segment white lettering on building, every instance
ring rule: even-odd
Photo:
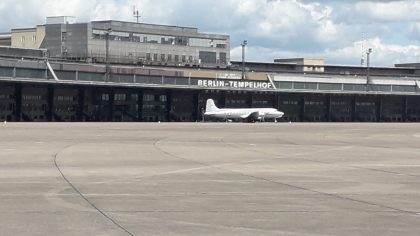
[[[225,88],[246,89],[274,89],[273,85],[271,83],[265,82],[242,81],[231,81],[211,80],[198,80],[198,85],[199,87],[212,88]]]

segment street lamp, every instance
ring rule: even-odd
[[[370,76],[370,55],[373,51],[372,48],[369,48],[366,54],[367,54],[367,90],[370,90],[370,83],[371,85]]]
[[[247,40],[245,40],[241,43],[242,51],[242,80],[245,80],[245,47],[246,47],[248,43]]]
[[[110,33],[112,33],[112,28],[108,28],[106,32],[106,53],[105,58],[106,68],[106,81],[109,81],[110,73],[110,69],[109,52],[109,47],[110,47],[109,43]]]

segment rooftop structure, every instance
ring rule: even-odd
[[[324,59],[320,58],[288,58],[284,59],[275,59],[274,62],[277,63],[291,63],[301,65],[324,65],[325,63]]]
[[[11,33],[0,33],[0,46],[10,46],[11,44]]]
[[[302,67],[302,70],[304,71],[311,72],[309,71],[320,72],[324,72],[324,66],[325,62],[324,59],[310,58],[291,58],[287,59],[275,59],[274,62],[277,63],[295,64]]]
[[[76,17],[68,16],[56,16],[52,17],[47,17],[46,19],[46,23],[47,25],[52,24],[72,24],[76,23]]]
[[[413,68],[420,69],[420,63],[416,62],[418,63],[410,63],[396,64],[395,67],[406,68]]]

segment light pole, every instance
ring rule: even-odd
[[[108,28],[106,34],[106,53],[105,58],[106,68],[106,81],[109,81],[110,73],[110,69],[109,52],[109,47],[110,47],[109,43],[110,33],[112,32],[112,28]]]
[[[245,47],[246,47],[248,43],[247,40],[245,40],[241,43],[242,51],[242,80],[245,80]]]
[[[373,51],[372,48],[369,48],[366,54],[367,54],[367,89],[369,92],[370,88],[370,83],[371,85],[370,76],[370,55]]]

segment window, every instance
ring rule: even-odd
[[[153,56],[153,61],[158,61],[158,54],[155,53]]]
[[[179,55],[175,55],[175,62],[179,62]]]
[[[22,98],[24,101],[38,101],[42,100],[42,96],[38,95],[23,95]]]
[[[188,46],[194,47],[211,48],[228,48],[228,43],[226,39],[199,38],[192,38],[184,36],[175,36],[156,34],[149,34],[137,33],[122,31],[114,31],[109,34],[109,40],[116,40],[146,43],[151,43],[167,45]],[[106,39],[108,33],[106,30],[96,29],[92,29],[92,37],[95,39]],[[66,36],[70,36],[70,34]]]
[[[154,95],[148,94],[144,94],[143,96],[143,100],[146,101],[154,101],[155,99]]]
[[[126,101],[127,96],[125,95],[127,94],[115,94],[114,99],[114,101]]]
[[[104,93],[103,95],[102,93],[101,100],[104,101],[109,101],[109,94]]]
[[[161,54],[161,61],[164,62],[165,60],[165,54]]]
[[[35,42],[36,42],[36,35],[33,35],[32,37],[32,41]]]
[[[168,58],[167,59],[169,62],[172,61],[172,55],[170,54],[168,54]]]
[[[131,100],[134,101],[138,101],[138,94],[131,94]]]
[[[25,36],[21,36],[21,41],[22,43],[25,42]]]
[[[55,102],[56,101],[63,102],[70,102],[75,101],[75,97],[73,96],[58,96],[54,97]]]
[[[216,52],[200,51],[199,53],[199,57],[202,63],[216,63]]]
[[[220,59],[220,63],[225,64],[227,64],[227,54],[225,53],[220,53],[219,55]]]
[[[166,95],[161,95],[160,98],[161,103],[162,102],[166,102],[167,100],[167,99]]]

